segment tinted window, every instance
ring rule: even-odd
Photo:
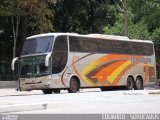
[[[56,38],[54,45],[52,57],[52,72],[53,74],[60,73],[65,67],[67,62],[68,54],[68,50],[67,37],[65,36],[60,36]]]
[[[98,48],[97,47],[97,40],[92,38],[78,37],[70,37],[70,51],[81,52],[96,52]]]
[[[103,40],[99,39],[98,42],[98,51],[96,52],[103,53],[114,53],[118,54],[116,53],[123,54],[129,54],[130,50],[130,48],[128,42],[121,41],[109,40]]]
[[[53,49],[54,53],[56,51],[68,51],[67,37],[65,36],[60,36],[56,38]]]
[[[96,52],[97,50],[97,40],[89,38],[83,38],[82,41],[83,41],[82,44],[82,50],[84,50],[84,52]]]
[[[52,36],[48,36],[44,37],[39,37],[31,39],[26,40],[23,47],[21,55],[33,54],[40,53],[51,52],[53,40],[55,38]]]
[[[75,37],[71,36],[70,39],[70,51],[77,52],[92,52],[105,53],[122,54],[140,55],[152,55],[153,53],[153,45],[150,43],[131,42],[125,41],[121,41],[111,40],[91,38],[79,37]]]
[[[145,55],[152,55],[153,53],[153,44],[149,43],[130,43],[131,48],[131,52],[132,54]]]

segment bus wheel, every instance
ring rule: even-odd
[[[137,77],[135,83],[134,89],[136,90],[140,90],[144,89],[143,86],[143,79],[142,81],[141,77]]]
[[[56,89],[52,91],[56,94],[59,94],[60,93],[60,89]]]
[[[75,92],[79,91],[80,85],[79,81],[75,78],[73,76],[70,81],[70,86],[68,90],[69,93],[77,93]]]
[[[44,94],[52,94],[52,90],[42,90]]]
[[[127,90],[132,90],[134,87],[134,81],[133,77],[128,77],[127,80],[127,87],[126,85]]]

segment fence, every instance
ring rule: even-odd
[[[158,63],[156,66],[157,74],[157,78],[160,79],[160,65]]]
[[[18,79],[18,77],[16,73],[11,70],[11,61],[6,61],[2,60],[4,61],[0,61],[0,81],[14,81]]]

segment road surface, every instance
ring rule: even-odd
[[[39,91],[37,92],[29,92],[29,94],[25,94],[7,95],[0,96],[0,109],[2,109],[1,107],[7,106],[18,105],[27,105],[31,104],[34,109],[34,105],[43,103],[46,104],[45,109],[40,109],[34,110],[30,109],[26,111],[21,110],[23,111],[11,112],[12,113],[16,113],[21,114],[25,113],[34,114],[40,113],[49,114],[47,113],[55,114],[59,113],[63,114],[63,113],[67,114],[76,113],[81,114],[79,113],[86,114],[93,114],[98,113],[96,114],[109,113],[160,113],[160,94],[150,94],[153,90],[147,90],[133,91],[135,90],[128,91],[122,90],[124,91],[108,91],[102,92],[98,89],[90,89],[86,90],[82,90],[78,93],[69,93],[63,90],[61,94],[53,94],[47,95],[41,94],[43,93]],[[153,93],[156,91],[156,93],[160,93],[160,90],[156,90],[155,89]]]

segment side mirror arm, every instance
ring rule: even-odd
[[[49,60],[51,56],[52,53],[50,53],[46,56],[45,61],[45,66],[48,67],[49,65]]]
[[[11,64],[11,68],[14,72],[15,68],[15,63],[18,59],[18,57],[17,57],[13,59]]]

